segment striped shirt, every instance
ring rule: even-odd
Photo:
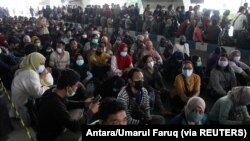
[[[122,89],[119,93],[117,97],[117,99],[123,103],[126,108],[126,112],[128,119],[128,125],[138,125],[140,121],[141,120],[136,119],[135,120],[132,116],[133,109],[135,108],[133,104],[130,103],[130,99],[131,97],[127,88],[127,86],[123,87]],[[141,106],[145,109],[146,113],[146,117],[145,118],[149,120],[151,119],[150,113],[150,109],[149,100],[148,91],[144,88],[142,88],[142,96],[141,100],[139,104]]]

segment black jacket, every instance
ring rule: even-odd
[[[38,141],[51,141],[55,140],[58,135],[62,133],[65,127],[66,128],[74,132],[82,130],[81,129],[81,125],[83,124],[87,124],[92,116],[92,112],[89,111],[85,113],[84,114],[82,118],[78,120],[74,120],[71,118],[68,110],[71,109],[81,108],[85,107],[83,102],[79,102],[69,101],[60,97],[50,89],[50,90],[46,91],[44,95],[43,94],[42,99],[38,105],[39,117],[38,121],[37,138]]]

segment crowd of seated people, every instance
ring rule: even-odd
[[[0,76],[2,84],[0,88],[0,104],[6,105],[1,96],[6,93],[3,88],[8,90],[15,107],[9,109],[5,106],[1,106],[0,119],[6,119],[5,125],[12,129],[9,118],[19,118],[15,110],[18,110],[26,125],[34,128],[37,134],[37,140],[61,140],[71,137],[72,140],[79,137],[79,133],[82,125],[158,125],[171,124],[192,125],[215,124],[249,124],[248,104],[250,99],[248,87],[250,76],[249,66],[241,60],[241,53],[238,49],[228,53],[225,48],[220,47],[219,37],[221,33],[229,25],[228,12],[221,19],[219,11],[213,11],[213,16],[209,17],[211,11],[200,12],[199,6],[191,7],[186,12],[184,6],[175,9],[170,4],[165,12],[163,7],[158,5],[155,11],[151,12],[149,4],[145,9],[143,15],[139,15],[139,9],[137,4],[120,8],[119,5],[104,5],[102,9],[98,6],[87,6],[83,13],[82,8],[62,7],[52,9],[48,7],[38,12],[39,18],[15,17],[3,16],[0,22]],[[249,42],[249,37],[242,41],[241,35],[249,35],[249,28],[247,20],[248,12],[246,8],[240,7],[236,18],[231,20],[235,30],[233,43],[240,48],[247,48],[238,43],[240,41],[244,43]],[[206,59],[193,52],[189,47],[189,40],[194,40],[203,44],[207,42],[219,45]],[[165,37],[158,44],[151,40],[149,34],[159,34]],[[129,30],[139,31],[139,35],[134,37],[129,34]],[[179,41],[174,43],[167,39],[174,36],[179,37]],[[115,30],[111,35],[107,34],[106,27],[111,27]],[[230,108],[242,117],[231,117]],[[0,129],[0,133],[6,136],[7,132]],[[211,103],[212,107],[210,111],[205,110]],[[33,114],[37,115],[39,120],[34,120]],[[37,105],[29,106],[33,101]],[[76,22],[69,24],[64,21]],[[89,24],[84,28],[82,24]]]

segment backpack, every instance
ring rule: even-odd
[[[218,40],[219,41],[219,45],[226,46],[234,46],[235,42],[234,44],[234,39],[233,38],[229,36],[229,33],[230,27],[225,27],[219,35]]]
[[[51,87],[50,89],[44,92],[43,96],[35,99],[36,98],[30,97],[28,98],[28,102],[26,103],[26,107],[27,107],[30,118],[31,124],[30,122],[30,126],[34,129],[32,130],[37,131],[38,124],[39,118],[39,107],[43,104],[41,103],[45,100],[44,99],[48,97],[49,93],[51,93],[51,91],[56,87]]]

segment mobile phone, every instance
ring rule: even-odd
[[[93,103],[95,103],[101,100],[101,98],[102,98],[100,94],[98,95],[94,98]]]

